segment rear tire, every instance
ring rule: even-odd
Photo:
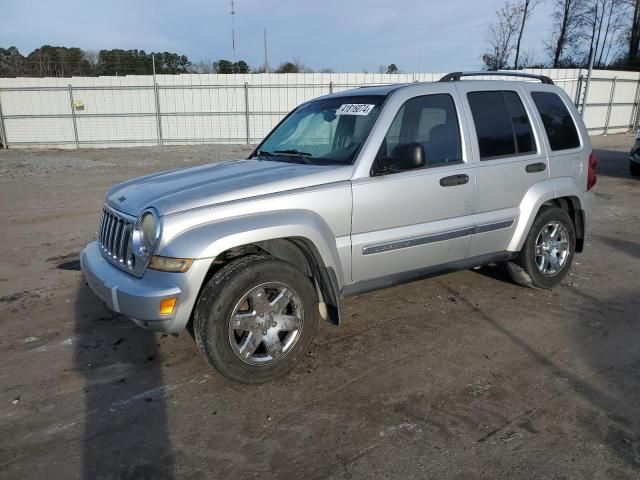
[[[292,264],[271,257],[252,255],[231,262],[215,274],[205,286],[196,305],[193,322],[193,330],[197,346],[208,363],[229,379],[242,383],[253,384],[271,381],[289,372],[303,356],[312,341],[318,322],[318,300],[312,281]]]
[[[514,261],[507,262],[506,267],[513,281],[521,286],[547,289],[552,288],[561,282],[569,271],[575,252],[576,237],[574,224],[568,214],[560,208],[548,206],[541,209],[532,225],[522,249]]]
[[[640,166],[632,163],[630,163],[629,168],[631,175],[636,176],[640,176]]]

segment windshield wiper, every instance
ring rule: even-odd
[[[293,149],[289,149],[287,150],[277,150],[272,153],[277,154],[278,154],[290,156],[301,157],[312,157],[312,154],[305,152],[301,152],[297,150]]]
[[[272,153],[265,151],[260,150],[260,151],[257,152],[255,156],[258,157],[272,157],[273,155]]]

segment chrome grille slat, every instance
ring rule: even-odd
[[[110,256],[112,254],[113,246],[113,242],[114,228],[116,221],[115,216],[112,216],[111,219],[109,226],[108,236],[107,247],[107,252]]]
[[[103,211],[103,216],[101,222],[99,233],[98,238],[99,236],[99,242],[101,247],[104,247],[105,237],[105,227],[108,217],[106,211]]]
[[[107,219],[105,227],[104,240],[104,246],[106,252],[108,249],[108,243],[110,227],[112,220],[111,214],[107,214]]]
[[[97,238],[100,245],[102,245],[102,239],[103,227],[106,215],[106,214],[103,210],[100,220],[99,225]]]
[[[128,228],[127,224],[123,222],[123,227],[120,241],[119,256],[119,263],[125,263],[127,255],[128,235]]]
[[[129,242],[132,226],[132,221],[105,207],[100,220],[97,238],[99,247],[105,258],[118,267],[131,271],[127,266],[127,259],[129,252]]]
[[[103,236],[103,247],[106,252],[107,246],[109,229],[111,221],[111,216],[108,212],[106,215],[106,219],[104,227]]]
[[[113,242],[113,246],[112,257],[116,260],[118,259],[118,255],[120,243],[120,236],[122,231],[123,223],[121,220],[116,220],[116,225],[114,231]]]

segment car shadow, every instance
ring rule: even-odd
[[[630,174],[629,167],[629,152],[600,149],[593,149],[598,159],[597,175],[609,177],[631,179],[640,181],[640,177],[637,177]]]
[[[85,419],[82,449],[82,479],[173,479],[173,452],[169,433],[166,400],[165,395],[167,391],[163,378],[161,359],[156,335],[135,325],[129,320],[108,310],[83,281],[79,282],[75,302],[75,325],[74,362],[75,368],[84,378]]]
[[[492,264],[488,265],[485,265],[472,269],[473,272],[491,279],[512,284],[514,284],[508,273],[506,267],[502,264]]]
[[[628,255],[638,258],[640,258],[640,243],[628,240],[599,235],[594,235],[594,239],[595,238],[603,242],[609,246],[618,250]]]

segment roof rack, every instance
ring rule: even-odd
[[[471,76],[509,76],[536,79],[545,84],[555,85],[554,84],[553,80],[548,76],[532,74],[522,72],[500,71],[472,71],[468,72],[456,72],[450,73],[444,76],[439,80],[440,82],[457,81],[461,80],[462,77]]]

